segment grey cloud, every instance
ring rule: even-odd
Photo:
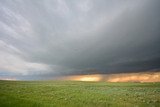
[[[56,76],[59,75],[103,73],[124,72],[144,70],[155,69],[159,69],[160,47],[159,43],[160,41],[160,12],[159,14],[160,6],[160,2],[157,0],[140,0],[131,1],[127,0],[115,1],[114,0],[110,1],[103,0],[99,1],[93,0],[84,0],[80,1],[76,0],[67,1],[59,0],[44,0],[40,1],[36,0],[32,1],[30,0],[24,1],[14,0],[12,1],[6,0],[0,2],[0,39],[7,44],[14,47],[21,52],[15,55],[25,62],[28,63],[44,64],[47,68],[39,74]],[[38,70],[36,74],[31,72],[27,74],[34,75],[38,75]],[[13,55],[10,51],[9,54]]]

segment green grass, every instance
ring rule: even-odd
[[[0,107],[160,107],[160,83],[116,83],[96,82],[85,82],[63,81],[0,81]]]

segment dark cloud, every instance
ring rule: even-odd
[[[160,1],[158,0],[140,0],[131,1],[127,0],[115,1],[114,0],[110,1],[103,0],[99,1],[86,0],[78,1],[74,0],[69,1],[57,0],[44,0],[40,1],[36,0],[20,1],[16,0],[12,1],[0,1],[0,48],[2,48],[0,52],[4,58],[0,57],[1,62],[0,65],[0,72],[4,71],[8,71],[17,75],[29,75],[32,77],[42,75],[38,77],[44,77],[60,75],[83,74],[108,73],[122,72],[139,71],[154,69],[160,69],[160,35]]]

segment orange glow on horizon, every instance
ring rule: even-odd
[[[83,75],[73,76],[69,76],[68,78],[64,78],[67,80],[80,81],[100,81],[101,79],[101,75],[97,74],[93,75]]]
[[[94,82],[99,81],[114,82],[160,82],[160,72],[142,72],[138,73],[128,73],[112,74],[100,74],[84,75],[79,75],[69,76],[61,78],[63,80],[81,81],[96,81]]]
[[[101,75],[84,75],[86,76],[82,76],[78,79],[81,81],[100,81],[101,79]]]
[[[160,82],[160,73],[155,73],[151,74],[145,73],[147,74],[143,73],[144,74],[140,73],[133,73],[129,74],[121,74],[118,76],[119,75],[115,75],[108,79],[108,82]]]

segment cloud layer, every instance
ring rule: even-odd
[[[160,67],[160,15],[160,0],[136,0],[132,1],[128,0],[122,0],[118,1],[110,0],[110,1],[102,0],[98,1],[94,0],[72,0],[68,1],[62,0],[29,0],[25,1],[15,0],[12,1],[8,0],[0,1],[0,76],[10,76],[14,75],[35,77],[40,75],[43,77],[62,75],[79,74],[111,73],[116,72],[143,71],[141,70],[159,69]]]

